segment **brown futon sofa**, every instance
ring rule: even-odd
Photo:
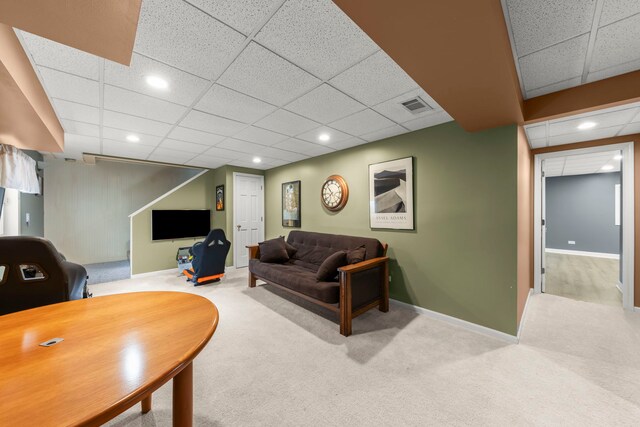
[[[284,238],[268,240],[257,245],[249,246],[249,287],[255,287],[258,279],[322,306],[339,314],[340,326],[340,333],[348,337],[352,331],[352,319],[377,305],[382,312],[387,312],[389,308],[389,293],[387,245],[381,243],[377,239],[301,231],[290,231],[285,243]],[[287,253],[282,253],[282,246]]]

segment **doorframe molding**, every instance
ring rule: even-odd
[[[634,310],[634,239],[635,235],[634,224],[634,141],[622,143],[543,153],[535,154],[534,159],[534,262],[534,293],[541,293],[541,282],[542,278],[541,271],[541,210],[542,196],[541,192],[542,160],[572,155],[602,152],[616,150],[621,150],[623,158],[622,178],[623,190],[622,226],[623,224],[622,242],[623,296],[623,309]]]
[[[261,209],[262,219],[261,236],[259,236],[259,241],[263,241],[265,238],[266,227],[265,214],[265,194],[264,175],[253,174],[240,172],[232,172],[233,190],[233,210],[231,214],[232,231],[234,251],[233,254],[233,265],[238,266],[236,244],[238,240],[236,235],[237,229],[235,222],[235,215],[237,208],[237,198],[238,192],[236,191],[237,187],[237,177],[242,176],[254,178],[260,178],[262,190],[262,204]]]

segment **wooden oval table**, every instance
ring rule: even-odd
[[[218,324],[218,311],[214,304],[200,296],[178,292],[137,292],[66,302],[0,316],[0,425],[34,425],[43,426],[100,425],[141,401],[143,413],[151,410],[151,394],[173,377],[173,426],[192,426],[192,361],[210,340]],[[49,342],[54,338],[64,338],[61,342],[48,347],[38,345]]]

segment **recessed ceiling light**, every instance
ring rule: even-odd
[[[253,159],[253,163],[259,163],[261,162],[261,158],[257,157],[254,157]]]
[[[167,89],[168,87],[168,82],[164,79],[160,77],[151,75],[146,77],[146,80],[147,84],[157,89]]]
[[[581,130],[586,130],[594,128],[596,125],[596,123],[591,121],[586,121],[577,126],[578,129]]]
[[[621,154],[617,154],[619,155],[614,156],[614,160],[618,161],[622,160],[623,156]]]
[[[326,142],[330,140],[330,135],[327,133],[323,133],[318,136],[318,140],[322,142]]]
[[[606,171],[613,170],[614,168],[614,166],[612,165],[606,164],[608,165],[604,165],[601,169],[601,170]]]
[[[131,134],[126,136],[126,140],[130,142],[139,142],[140,140],[140,138],[136,135]]]

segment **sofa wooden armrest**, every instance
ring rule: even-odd
[[[249,259],[258,259],[260,258],[260,254],[259,245],[247,245],[246,248],[248,249],[249,253],[248,252]],[[253,273],[249,272],[248,277],[248,286],[251,287],[255,287],[256,285],[256,281],[257,279]]]

